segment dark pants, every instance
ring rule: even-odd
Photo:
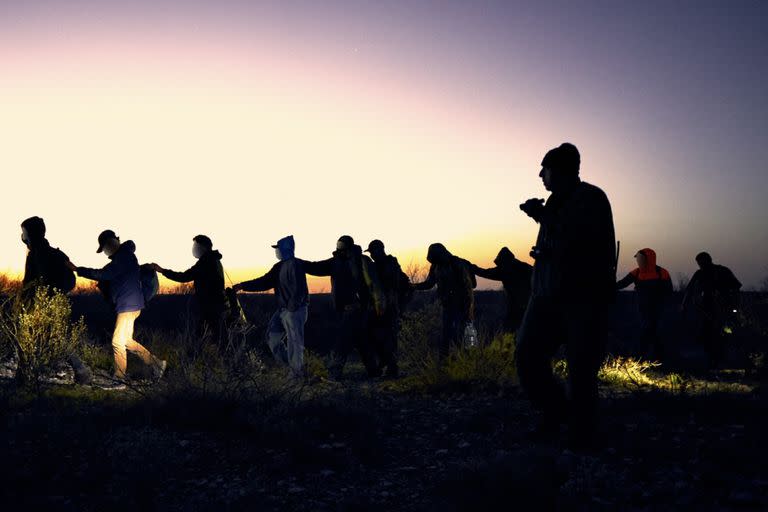
[[[662,314],[662,306],[640,309],[641,325],[641,341],[643,350],[645,350],[648,358],[662,360],[665,354],[664,346],[659,331]]]
[[[399,328],[399,320],[397,312],[393,310],[388,310],[380,317],[373,313],[369,313],[368,320],[368,336],[372,343],[374,352],[378,359],[379,367],[395,374],[398,372],[397,355],[397,339]]]
[[[441,360],[445,359],[449,354],[452,347],[460,346],[462,341],[466,324],[469,320],[466,314],[461,310],[443,305],[442,312],[442,334],[438,348],[438,355]]]
[[[516,364],[521,385],[535,408],[543,412],[545,422],[554,423],[569,417],[575,434],[589,433],[593,430],[597,415],[598,387],[597,374],[604,357],[607,330],[608,308],[605,304],[582,302],[561,303],[550,299],[531,298],[519,332],[516,353]],[[570,401],[566,397],[565,391],[552,372],[552,360],[560,345],[565,345],[570,393]]]
[[[336,377],[341,376],[349,354],[353,349],[357,349],[361,359],[369,375],[375,375],[376,367],[369,341],[366,335],[366,313],[358,304],[346,307],[338,313],[337,319],[335,347],[332,354],[331,369],[332,375]]]
[[[202,338],[207,336],[215,345],[219,345],[225,341],[226,336],[225,315],[223,310],[201,310],[197,327],[198,331],[198,335]]]
[[[723,361],[726,350],[726,338],[723,331],[728,322],[723,313],[715,309],[702,309],[699,312],[696,338],[699,344],[701,344],[707,353],[709,368],[715,368]]]
[[[509,333],[513,333],[519,330],[526,309],[515,303],[508,303],[506,315],[504,322],[504,330]]]

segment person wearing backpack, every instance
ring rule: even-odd
[[[408,278],[402,270],[396,257],[386,254],[384,243],[379,240],[374,240],[369,243],[367,250],[373,261],[384,298],[385,309],[382,315],[369,314],[367,327],[372,344],[378,358],[379,370],[385,378],[396,378],[399,374],[399,370],[397,358],[397,341],[400,325],[400,318],[402,311],[408,300],[412,297],[413,289]]]
[[[101,269],[79,267],[70,262],[67,265],[81,277],[107,284],[109,298],[117,315],[112,341],[115,368],[113,389],[125,388],[126,369],[127,363],[126,350],[134,353],[146,364],[152,367],[156,379],[161,378],[167,365],[166,361],[157,358],[147,349],[133,338],[135,322],[145,305],[145,295],[142,289],[142,272],[135,254],[136,245],[133,241],[121,242],[113,230],[105,230],[99,235],[97,253],[104,253],[111,261]]]
[[[669,272],[656,264],[657,260],[656,252],[649,248],[643,248],[634,255],[638,266],[616,284],[616,289],[620,290],[634,283],[641,320],[641,340],[649,358],[661,360],[664,356],[664,348],[658,331],[660,322],[666,302],[672,294],[673,288]]]
[[[222,256],[220,252],[213,249],[212,241],[207,235],[198,235],[193,238],[192,255],[198,260],[194,265],[185,271],[181,272],[166,269],[155,263],[151,264],[155,270],[170,280],[181,283],[194,282],[194,298],[195,308],[199,316],[198,327],[198,333],[202,336],[207,333],[211,336],[214,343],[219,344],[225,332],[225,313],[227,309],[227,299],[225,293],[225,286],[224,271],[221,262]]]
[[[37,291],[41,287],[47,287],[51,290],[56,290],[66,295],[75,288],[76,280],[75,274],[68,266],[69,259],[66,254],[59,249],[52,247],[46,237],[46,227],[43,219],[36,216],[24,220],[21,225],[22,233],[21,238],[28,250],[26,259],[21,293],[22,299],[26,302],[33,300]],[[68,362],[73,368],[75,382],[79,384],[89,384],[92,380],[92,373],[89,367],[83,363],[76,354],[71,354],[68,358]]]
[[[502,247],[494,261],[495,267],[484,269],[472,264],[472,270],[476,276],[502,282],[507,302],[507,311],[504,323],[504,330],[510,333],[516,332],[520,325],[531,294],[531,288],[532,266],[517,259],[507,247]]]
[[[349,235],[343,235],[337,240],[336,249],[329,259],[314,262],[303,261],[304,270],[307,274],[315,276],[331,276],[331,295],[336,314],[336,338],[330,364],[331,378],[340,379],[349,354],[353,348],[357,349],[369,377],[379,377],[380,370],[376,364],[371,345],[366,333],[367,317],[372,310],[375,315],[382,315],[385,309],[384,300],[373,262],[368,256],[362,254],[362,250]]]
[[[289,367],[292,377],[299,379],[305,377],[304,346],[304,330],[308,315],[309,297],[306,275],[304,269],[304,262],[295,257],[295,244],[293,236],[290,235],[281,239],[273,247],[278,261],[264,276],[237,284],[232,287],[233,291],[258,292],[273,289],[277,300],[278,309],[272,316],[268,324],[267,339],[270,350],[277,361]]]
[[[437,294],[442,307],[442,334],[438,348],[439,359],[444,360],[449,354],[451,347],[458,345],[465,339],[468,329],[474,331],[474,320],[475,306],[474,289],[477,285],[476,279],[469,262],[450,253],[442,243],[433,243],[428,248],[427,259],[430,264],[429,272],[425,282],[414,284],[415,290],[424,291],[437,287]]]

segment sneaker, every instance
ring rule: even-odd
[[[98,387],[102,389],[111,391],[122,390],[128,389],[124,381],[118,378],[113,378],[112,380]]]

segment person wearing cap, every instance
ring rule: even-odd
[[[645,248],[638,251],[635,256],[638,267],[629,272],[626,276],[617,283],[616,288],[620,290],[632,284],[634,285],[641,321],[641,337],[643,345],[649,359],[662,360],[665,354],[664,347],[659,332],[659,327],[666,304],[673,291],[672,281],[668,271],[657,264],[657,254],[653,249]]]
[[[372,240],[365,252],[369,253],[374,265],[384,299],[385,308],[383,314],[377,316],[374,311],[369,312],[367,325],[369,336],[378,359],[379,366],[385,378],[396,378],[399,374],[397,358],[397,339],[399,330],[401,313],[407,299],[413,290],[408,278],[403,272],[396,257],[386,254],[384,243],[380,240]]]
[[[699,268],[694,274],[687,286],[682,300],[681,309],[685,313],[690,305],[695,305],[696,319],[696,340],[704,347],[707,352],[710,368],[716,368],[723,359],[725,348],[724,335],[729,332],[730,325],[736,322],[739,294],[742,284],[728,267],[714,263],[711,255],[705,251],[696,255],[695,260]]]
[[[548,199],[530,199],[519,207],[539,225],[539,234],[531,255],[535,259],[532,281],[532,294],[517,337],[516,361],[520,382],[533,405],[543,413],[540,424],[532,434],[536,439],[551,439],[557,436],[563,420],[570,419],[569,440],[573,449],[587,448],[592,443],[596,425],[598,396],[597,373],[604,357],[610,306],[615,301],[615,236],[610,202],[603,190],[580,180],[580,154],[574,145],[565,143],[545,154],[540,175],[544,186],[551,194]],[[565,344],[570,401],[552,372],[552,359],[561,344]]]
[[[26,302],[32,301],[41,287],[47,287],[48,291],[57,290],[63,294],[67,294],[75,287],[75,276],[68,267],[69,257],[59,249],[52,247],[46,237],[46,225],[42,218],[35,216],[24,220],[21,224],[21,239],[27,249],[27,254],[21,292],[22,300]],[[92,373],[89,367],[82,362],[78,355],[73,353],[69,355],[67,361],[73,369],[75,382],[79,384],[89,384],[92,380]]]
[[[472,271],[476,276],[496,281],[501,281],[505,292],[507,310],[504,322],[504,330],[510,333],[514,333],[518,330],[530,297],[532,266],[517,259],[507,247],[502,247],[494,261],[495,267],[485,269],[472,264]]]
[[[140,267],[135,254],[136,245],[133,241],[121,242],[113,230],[105,230],[99,235],[97,253],[104,253],[111,261],[101,269],[82,267],[69,263],[70,268],[83,278],[98,281],[107,291],[109,299],[115,310],[117,316],[112,341],[114,360],[114,388],[124,388],[127,362],[126,350],[134,353],[146,364],[152,367],[155,377],[161,379],[166,367],[166,361],[156,358],[142,345],[133,338],[135,322],[145,305],[140,280]]]
[[[273,247],[278,261],[264,276],[237,284],[232,288],[236,291],[259,292],[273,289],[277,300],[278,308],[269,321],[267,335],[268,345],[276,360],[288,367],[295,378],[302,378],[305,372],[304,359],[304,329],[308,315],[309,295],[303,260],[295,258],[295,242],[293,236],[288,236],[281,239]]]
[[[304,261],[305,273],[316,276],[330,276],[332,301],[337,314],[336,322],[337,334],[331,359],[330,370],[331,376],[337,379],[341,377],[348,355],[355,347],[358,351],[369,377],[377,377],[382,372],[375,362],[369,340],[365,330],[367,316],[372,309],[375,315],[383,315],[385,308],[384,300],[373,263],[368,256],[362,254],[362,250],[348,234],[339,238],[331,258],[315,262]]]
[[[204,235],[198,235],[193,238],[192,254],[197,260],[193,266],[182,272],[166,269],[155,263],[151,264],[155,270],[172,281],[182,283],[193,282],[195,308],[199,315],[198,330],[201,336],[210,335],[215,343],[220,342],[225,330],[224,320],[226,309],[226,304],[224,272],[221,262],[222,256],[220,252],[213,249],[213,244],[210,238]]]
[[[442,361],[448,356],[451,348],[458,345],[462,339],[466,325],[474,320],[475,305],[474,290],[477,285],[476,279],[469,262],[450,253],[442,243],[434,243],[429,246],[427,254],[427,260],[430,264],[429,272],[425,281],[413,285],[415,290],[424,291],[437,287],[437,295],[442,307],[442,334],[438,348],[438,356]]]

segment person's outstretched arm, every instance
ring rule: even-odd
[[[277,287],[278,283],[278,265],[275,265],[264,275],[258,278],[240,283],[232,287],[235,291],[258,292],[266,291]]]
[[[111,281],[118,273],[115,263],[111,261],[107,265],[100,269],[89,268],[85,267],[76,267],[76,271],[79,276],[90,280],[101,281]]]
[[[163,276],[173,281],[181,283],[185,283],[193,281],[198,277],[199,266],[199,262],[194,265],[188,269],[182,272],[173,271],[168,269],[160,268],[158,270]]]
[[[426,280],[421,283],[414,283],[413,286],[414,289],[420,291],[424,291],[432,289],[436,284],[436,278],[434,268],[434,266],[432,266],[426,279]]]
[[[635,284],[636,280],[634,273],[630,272],[626,276],[616,283],[616,289],[619,290],[625,288],[631,284]]]
[[[501,271],[498,267],[494,267],[485,269],[473,264],[471,267],[471,271],[477,276],[483,278],[496,281],[502,281]]]
[[[305,273],[310,275],[322,277],[331,276],[333,272],[333,257],[325,260],[314,262],[303,260],[302,261]]]

